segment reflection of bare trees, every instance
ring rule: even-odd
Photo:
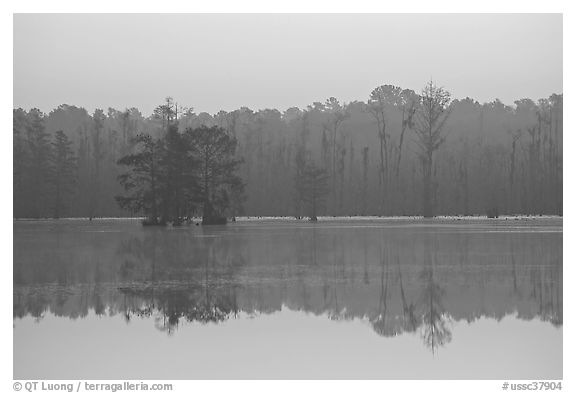
[[[429,266],[424,268],[420,275],[420,280],[422,281],[423,287],[419,303],[422,313],[422,317],[421,333],[424,343],[434,352],[437,347],[442,346],[451,341],[451,332],[447,326],[448,318],[442,303],[442,299],[445,294],[444,289],[440,287],[434,278],[434,268]]]
[[[531,290],[529,295],[531,300],[535,301],[538,307],[538,314],[541,320],[549,321],[556,326],[562,325],[563,321],[562,281],[562,263],[561,258],[548,259],[548,265],[533,266],[530,273]]]
[[[388,336],[418,332],[426,345],[433,351],[451,341],[450,321],[473,321],[482,316],[499,319],[509,314],[528,320],[539,318],[557,326],[562,326],[562,262],[561,245],[556,234],[474,234],[460,233],[456,236],[415,233],[411,239],[393,229],[377,230],[368,227],[355,233],[320,226],[300,230],[285,237],[253,237],[233,226],[225,231],[208,228],[196,228],[192,231],[147,228],[100,245],[104,250],[101,254],[82,257],[75,253],[65,254],[71,241],[63,236],[61,247],[23,263],[14,262],[15,281],[13,317],[18,318],[29,316],[40,318],[47,313],[76,319],[91,315],[124,315],[128,321],[135,318],[150,318],[159,329],[170,333],[182,322],[217,323],[233,317],[241,312],[252,315],[276,312],[285,307],[337,320],[360,318],[367,321],[378,335]]]
[[[402,269],[400,263],[400,259],[399,255],[396,255],[396,260],[398,268],[398,276],[400,293],[401,297],[403,314],[402,315],[402,322],[403,330],[408,332],[412,332],[416,330],[420,323],[417,318],[415,314],[415,306],[413,302],[408,302],[405,292],[404,287],[402,273]]]
[[[406,292],[400,257],[397,253],[394,257],[396,261],[399,302],[401,314],[396,316],[389,315],[392,304],[390,300],[391,293],[389,288],[392,284],[389,261],[391,259],[390,250],[386,249],[381,256],[380,292],[377,312],[370,317],[370,322],[373,328],[381,336],[392,336],[406,332],[416,332],[419,328],[424,344],[434,352],[438,348],[450,342],[452,336],[448,324],[450,319],[443,305],[443,297],[447,294],[435,278],[435,267],[437,256],[437,245],[433,246],[427,241],[424,250],[423,258],[424,265],[418,277],[418,282],[421,286],[418,298],[416,302],[411,301],[409,296]]]
[[[562,284],[563,270],[561,248],[561,243],[556,250],[541,246],[545,243],[544,234],[532,234],[529,242],[524,242],[519,245],[513,240],[509,240],[512,294],[520,301],[529,301],[529,305],[518,310],[519,318],[530,320],[536,317],[544,321],[549,321],[555,326],[561,326],[563,322]],[[522,260],[531,260],[530,264],[522,264]],[[537,235],[537,240],[532,238]]]
[[[516,265],[516,256],[514,251],[513,242],[510,242],[510,255],[512,270],[512,278],[513,290],[513,294],[519,298],[522,296],[519,290],[518,285],[518,281]]]
[[[388,310],[388,295],[389,273],[389,257],[387,248],[382,254],[382,249],[380,249],[381,270],[380,279],[380,292],[377,313],[369,319],[374,330],[379,334],[385,336],[390,336],[395,334],[396,332],[392,325],[387,323],[386,319]]]
[[[443,305],[443,298],[445,294],[445,290],[439,285],[435,278],[435,267],[437,258],[438,246],[435,237],[435,241],[432,248],[427,240],[425,243],[424,254],[425,264],[420,274],[419,278],[422,284],[422,288],[418,304],[422,313],[421,318],[422,322],[421,329],[421,335],[426,346],[434,352],[436,348],[443,346],[451,341],[452,335],[447,325],[449,319]]]

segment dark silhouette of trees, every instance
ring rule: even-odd
[[[180,225],[185,218],[192,216],[197,198],[198,186],[195,172],[198,166],[198,161],[194,156],[190,154],[190,148],[186,136],[180,133],[176,124],[169,124],[165,137],[159,140],[160,148],[160,153],[159,166],[160,174],[159,179],[161,194],[161,202],[162,216],[164,221],[173,223],[173,225]]]
[[[343,103],[334,98],[313,104],[304,109],[290,108],[283,113],[275,109],[251,110],[246,107],[213,115],[184,108],[170,98],[146,118],[134,107],[120,111],[110,108],[89,113],[85,109],[63,104],[47,114],[19,109],[13,111],[13,135],[14,217],[52,217],[51,180],[44,180],[51,170],[52,141],[57,131],[62,130],[70,142],[78,164],[76,193],[65,214],[78,217],[117,216],[135,213],[121,209],[114,199],[124,188],[116,179],[128,166],[116,164],[121,157],[142,153],[142,144],[137,142],[136,135],[149,135],[158,145],[158,175],[163,179],[157,186],[168,194],[157,195],[157,220],[201,214],[203,202],[192,196],[193,182],[185,181],[192,175],[175,169],[198,170],[193,162],[183,162],[195,157],[189,151],[186,129],[221,127],[236,143],[233,160],[246,159],[238,169],[238,178],[226,186],[226,215],[272,216],[305,215],[303,202],[296,179],[301,179],[305,161],[312,160],[327,171],[329,188],[324,210],[327,215],[486,215],[489,210],[501,214],[562,214],[563,97],[560,93],[535,101],[523,98],[508,106],[497,100],[482,104],[470,98],[451,101],[444,90],[430,83],[421,94],[386,84],[373,90],[368,102]],[[174,192],[173,184],[186,184],[191,189]],[[162,176],[163,166],[171,167],[168,178]],[[178,149],[185,144],[186,155]]]
[[[309,216],[312,221],[317,221],[317,217],[318,211],[324,206],[328,194],[330,190],[328,182],[329,180],[329,175],[325,169],[317,166],[314,162],[308,160],[302,167],[299,178],[296,179],[297,192],[301,199],[309,208]]]
[[[203,126],[195,129],[190,128],[186,130],[185,136],[189,145],[190,153],[197,158],[198,168],[196,173],[199,192],[199,197],[202,208],[202,224],[223,223],[225,212],[231,202],[231,191],[242,192],[242,182],[236,173],[242,160],[235,158],[236,140],[223,129],[217,126],[209,127]]]
[[[76,160],[73,150],[72,143],[62,130],[55,132],[53,142],[50,141],[51,135],[45,131],[45,115],[37,109],[32,109],[28,114],[21,110],[14,111],[14,155],[13,159],[14,167],[14,211],[17,216],[35,218],[50,217],[59,218],[63,212],[67,211],[69,202],[75,190],[76,168]]]
[[[154,225],[170,223],[178,226],[185,220],[191,218],[198,208],[202,212],[203,224],[225,223],[225,212],[232,205],[234,215],[241,211],[243,184],[236,172],[242,161],[235,158],[236,140],[228,135],[223,129],[216,126],[208,128],[204,126],[194,129],[190,128],[184,133],[179,133],[177,124],[168,114],[163,118],[166,131],[162,137],[158,139],[142,134],[136,137],[137,152],[121,158],[117,164],[128,167],[128,171],[118,177],[128,195],[115,197],[121,207],[134,213],[144,213],[147,217],[145,223]]]
[[[72,143],[61,129],[55,135],[52,144],[53,153],[51,156],[51,177],[53,208],[53,218],[60,218],[62,214],[66,212],[69,207],[69,199],[74,193],[76,182],[77,161],[72,148]]]
[[[122,157],[118,162],[119,165],[128,167],[128,172],[121,174],[118,178],[120,183],[128,194],[123,196],[117,196],[116,199],[120,207],[135,214],[144,213],[147,217],[146,223],[154,224],[165,223],[165,220],[160,217],[161,196],[160,183],[160,170],[161,148],[159,142],[155,140],[149,135],[140,134],[135,137],[134,142],[138,152]]]
[[[563,95],[553,94],[549,97],[550,109],[549,144],[548,148],[549,172],[548,180],[550,181],[549,188],[551,192],[551,198],[553,202],[553,210],[555,214],[562,215],[563,208],[562,201],[562,141],[563,113]]]
[[[154,109],[152,116],[154,120],[160,121],[161,125],[161,130],[166,133],[173,122],[177,120],[177,106],[174,102],[172,97],[167,97],[164,104],[160,105]]]
[[[27,170],[26,166],[29,159],[25,131],[26,133],[27,113],[19,108],[13,112],[13,208],[15,217],[24,217],[27,213],[26,199],[27,195],[26,191],[26,182]]]
[[[29,114],[29,119],[27,125],[27,134],[26,139],[28,151],[28,158],[27,162],[28,176],[25,177],[27,199],[29,203],[28,208],[33,218],[39,218],[45,216],[48,211],[48,203],[50,168],[51,147],[49,139],[49,135],[45,130],[45,126],[43,121],[44,115],[39,109],[32,109]]]

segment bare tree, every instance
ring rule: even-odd
[[[417,115],[417,120],[415,124],[416,141],[420,148],[419,157],[422,163],[423,183],[423,213],[424,217],[430,217],[434,216],[434,202],[435,186],[433,176],[433,160],[434,154],[444,142],[445,138],[443,134],[444,126],[450,113],[449,106],[451,99],[450,93],[441,87],[436,86],[431,80],[422,91],[421,102]]]

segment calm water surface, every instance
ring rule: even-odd
[[[14,379],[187,379],[226,378],[500,379],[562,379],[562,219],[539,219],[535,220],[477,220],[473,221],[423,220],[334,221],[322,223],[266,221],[232,223],[224,227],[143,228],[134,220],[14,222]]]

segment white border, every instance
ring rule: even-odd
[[[564,90],[569,90],[563,99],[568,115],[574,102],[570,93],[573,89],[573,77],[565,70],[576,70],[574,59],[574,44],[576,17],[570,1],[517,1],[485,0],[480,3],[451,0],[434,1],[418,0],[399,2],[333,0],[327,1],[294,0],[280,4],[264,0],[224,0],[205,2],[197,2],[182,0],[162,2],[148,0],[134,1],[102,0],[88,4],[75,0],[36,0],[3,2],[0,23],[3,60],[0,64],[2,68],[2,130],[11,140],[13,75],[12,53],[13,13],[24,12],[260,12],[342,12],[346,13],[369,12],[475,12],[564,12]],[[250,392],[264,392],[325,391],[348,391],[355,389],[378,391],[403,391],[482,392],[501,391],[502,381],[472,381],[173,381],[177,392],[208,390]],[[4,292],[1,298],[3,314],[1,328],[1,335],[4,361],[1,370],[1,391],[12,391],[12,337],[13,333],[11,309],[12,293],[12,143],[5,142],[0,144],[1,169],[3,185],[6,189],[1,195],[3,208],[1,212],[2,287]],[[574,339],[570,332],[573,325],[574,285],[570,285],[574,277],[572,263],[574,255],[574,209],[571,204],[574,194],[573,170],[576,169],[574,155],[565,154],[564,169],[564,276],[565,281],[564,290],[564,369],[563,391],[574,391],[574,379],[566,365],[574,364]],[[564,121],[564,145],[570,149],[575,146],[573,120],[569,114]]]

